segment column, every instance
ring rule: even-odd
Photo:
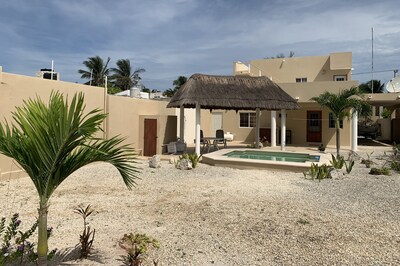
[[[180,142],[183,143],[185,142],[184,137],[185,118],[184,115],[184,107],[182,106],[180,106],[180,132],[179,136],[180,138]]]
[[[276,111],[271,111],[271,147],[275,147],[276,145]]]
[[[353,109],[352,112],[352,120],[351,124],[352,126],[351,137],[351,151],[357,151],[358,147],[358,115],[357,111]]]
[[[198,156],[200,156],[200,106],[197,102],[196,107],[196,124],[195,135],[196,139],[195,144],[195,151]]]
[[[285,149],[286,143],[286,111],[287,110],[283,109],[281,111],[281,150],[284,151]]]
[[[258,107],[256,110],[256,122],[255,139],[255,148],[257,149],[259,148],[260,140],[259,134],[260,126],[259,120],[260,118],[260,110]]]

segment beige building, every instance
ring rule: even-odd
[[[264,59],[253,60],[249,62],[234,62],[233,67],[234,75],[266,76],[275,82],[290,95],[298,101],[302,108],[295,111],[286,111],[286,144],[301,146],[315,146],[321,144],[332,146],[336,144],[334,123],[328,109],[322,108],[316,103],[310,100],[313,96],[317,96],[326,91],[337,93],[341,90],[350,88],[354,86],[358,86],[358,82],[352,80],[352,52],[343,52],[341,53],[334,53],[324,56],[315,56],[284,58]],[[222,128],[226,132],[232,132],[236,140],[251,143],[255,142],[255,112],[249,111],[241,111],[237,112],[231,111],[213,110],[210,115],[202,115],[201,126],[206,135],[212,135],[215,129]],[[357,116],[352,120],[343,120],[341,135],[341,146],[351,146],[355,151],[357,148]],[[260,137],[264,137],[271,143],[271,121],[275,119],[277,131],[279,131],[281,118],[280,111],[262,111],[260,116],[261,122]],[[398,104],[399,94],[385,94],[365,95],[366,99],[373,105],[394,107]],[[391,138],[390,122],[381,119],[377,122],[384,124],[383,129],[386,140]],[[276,144],[279,144],[279,132],[277,132],[278,139]]]
[[[38,96],[46,102],[52,90],[57,90],[71,97],[75,92],[84,92],[87,110],[98,108],[105,110],[109,115],[104,124],[104,137],[110,137],[116,135],[128,136],[126,142],[131,144],[140,153],[147,155],[159,154],[165,151],[166,144],[172,141],[176,141],[178,136],[184,136],[185,143],[192,144],[195,137],[195,109],[188,109],[184,111],[183,130],[180,126],[180,110],[176,108],[166,108],[168,101],[141,99],[126,97],[107,95],[105,88],[95,87],[73,83],[12,74],[3,72],[0,65],[0,117],[11,121],[11,112],[26,99]],[[240,62],[234,62],[234,75],[266,76],[273,80],[284,90],[299,102],[301,109],[294,111],[286,111],[286,144],[300,146],[335,145],[335,129],[328,110],[311,101],[311,97],[319,95],[325,91],[337,92],[358,85],[358,81],[353,81],[351,76],[352,54],[348,53],[333,53],[327,56],[319,56],[267,59],[254,60],[246,63]],[[201,128],[206,136],[215,136],[216,129],[221,129],[234,135],[234,140],[253,144],[255,140],[255,121],[256,113],[252,111],[201,110]],[[271,123],[277,130],[276,135],[276,145],[280,144],[281,111],[260,111],[260,137],[265,137],[271,144]],[[357,119],[343,121],[343,125],[341,137],[341,145],[357,149]],[[398,107],[400,102],[400,93],[389,93],[387,94],[374,94],[364,95],[371,104],[378,106]],[[400,137],[400,119],[381,120],[386,138],[398,141],[394,136]],[[21,170],[9,159],[0,154],[0,179],[5,177],[18,175]]]
[[[73,83],[12,74],[3,72],[0,65],[0,115],[2,122],[5,120],[11,121],[12,116],[11,112],[15,111],[15,106],[21,106],[25,99],[39,97],[47,103],[50,94],[53,90],[57,90],[71,98],[75,92],[84,92],[85,96],[86,110],[91,110],[97,108],[104,110],[109,114],[104,124],[104,137],[111,137],[116,135],[127,136],[126,143],[131,143],[138,153],[146,155],[161,154],[165,148],[165,144],[177,140],[179,120],[179,109],[173,109],[166,108],[168,101],[142,99],[109,95],[106,94],[104,88],[96,87]],[[20,172],[19,168],[9,159],[0,154],[0,179],[6,177],[18,175]],[[194,127],[188,121],[187,132],[188,137],[194,138]],[[192,126],[193,133],[188,129]],[[187,115],[191,115],[189,111]]]

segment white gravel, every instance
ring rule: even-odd
[[[139,161],[142,172],[134,190],[128,192],[114,167],[104,164],[96,164],[85,167],[66,180],[53,195],[49,213],[49,226],[54,227],[54,234],[50,241],[50,248],[61,249],[52,263],[82,265],[123,265],[120,257],[126,253],[116,243],[125,233],[136,232],[145,233],[159,240],[161,248],[150,253],[149,257],[158,259],[161,265],[400,265],[400,174],[394,173],[390,176],[372,176],[364,165],[357,163],[352,173],[338,178],[319,182],[304,179],[302,174],[270,170],[242,170],[210,166],[201,164],[195,170],[181,171],[164,160],[160,169],[149,168],[146,161]],[[29,178],[20,178],[14,180],[0,181],[0,199],[2,207],[1,215],[10,217],[13,212],[19,212],[23,221],[27,226],[36,217],[37,195]],[[77,243],[82,227],[82,219],[72,211],[79,205],[85,206],[90,203],[96,211],[89,219],[91,227],[96,228],[93,256],[85,260],[76,260],[76,252],[72,251]],[[383,163],[378,158],[378,153],[373,155],[375,163]]]

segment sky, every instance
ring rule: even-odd
[[[89,57],[98,55],[104,59],[111,58],[110,67],[114,67],[118,59],[130,59],[133,68],[145,68],[146,72],[141,75],[143,85],[151,89],[165,90],[172,87],[173,80],[182,75],[188,77],[195,73],[226,75],[233,75],[233,61],[247,61],[275,56],[281,53],[288,55],[291,50],[298,56],[328,55],[329,53],[349,51],[353,53],[353,80],[364,82],[371,79],[372,47],[371,28],[374,27],[374,77],[386,83],[393,77],[393,69],[400,69],[400,19],[397,0],[382,1],[314,0],[178,0],[120,0],[116,1],[98,0],[0,0],[0,64],[5,72],[33,76],[40,68],[51,68],[51,61],[54,60],[54,70],[60,73],[61,80],[82,83],[87,81],[80,78],[78,69],[85,69],[82,62]]]

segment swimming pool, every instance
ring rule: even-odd
[[[287,170],[297,172],[303,172],[309,169],[313,163],[329,163],[330,158],[329,154],[321,154],[306,148],[302,151],[282,151],[270,149],[268,150],[263,150],[234,148],[222,149],[202,155],[202,163],[204,163],[216,166],[230,167],[242,169],[266,169]]]
[[[264,160],[282,162],[293,162],[297,163],[314,162],[320,162],[320,156],[316,155],[312,155],[304,153],[284,152],[263,151],[249,150],[235,150],[222,155],[231,158],[249,159],[258,160]]]

